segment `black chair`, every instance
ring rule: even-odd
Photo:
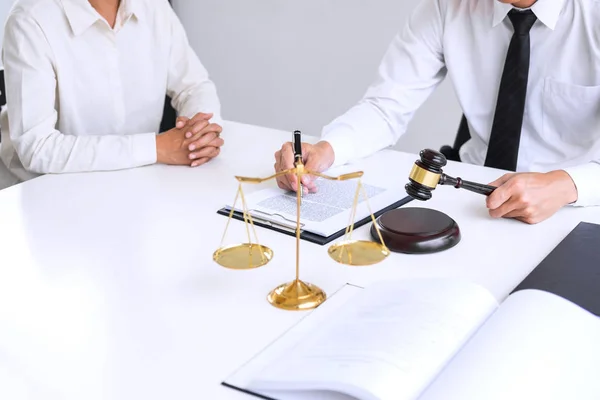
[[[5,84],[4,79],[4,70],[0,69],[0,108],[7,104],[6,103]]]
[[[164,132],[173,128],[176,126],[176,122],[177,114],[175,109],[171,105],[171,99],[169,96],[165,96],[165,101],[161,123],[159,132]]]
[[[4,70],[0,69],[0,111],[6,104],[5,84],[4,77]],[[0,142],[1,140],[1,135],[0,137]]]
[[[447,145],[441,146],[440,152],[449,160],[456,161],[460,161],[459,151],[462,145],[470,139],[470,134],[468,124],[466,118],[463,114],[458,130],[454,143],[452,147]]]

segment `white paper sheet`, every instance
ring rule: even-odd
[[[300,214],[301,229],[324,236],[329,236],[347,227],[350,223],[351,212],[358,186],[358,180],[342,181],[332,181],[320,178],[316,180],[318,192],[305,194],[302,199]],[[247,207],[253,219],[258,222],[274,223],[279,227],[292,231],[296,228],[297,208],[297,202],[296,193],[276,188],[268,188],[246,195]],[[355,223],[375,212],[388,206],[405,197],[406,193],[403,188],[378,186],[363,182],[364,191],[359,192],[356,215],[354,221]],[[235,210],[241,211],[241,202],[237,203]],[[365,199],[365,193],[368,197],[368,205]],[[231,209],[232,204],[228,204],[226,208]]]
[[[530,400],[534,399],[553,400],[600,400],[600,318],[553,294],[536,290],[518,291],[509,297],[473,338],[450,363],[419,400]]]
[[[321,390],[320,397],[329,399],[340,398],[340,393],[362,399],[412,399],[422,391],[477,328],[497,306],[493,297],[481,287],[470,283],[448,280],[425,279],[379,283],[369,287],[342,304],[327,302],[293,328],[271,347],[242,369],[246,377],[240,381],[241,372],[236,380],[252,391],[264,394],[277,393],[277,399],[313,398],[304,390]],[[286,388],[298,390],[285,393],[280,391]]]

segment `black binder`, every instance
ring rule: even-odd
[[[315,243],[320,245],[324,245],[343,236],[346,228],[345,227],[329,236],[324,236],[306,231],[301,231],[300,238],[309,242]],[[406,204],[412,200],[411,196],[407,196],[396,202],[380,210],[373,213],[376,218],[388,211],[397,208]],[[254,225],[262,227],[295,237],[295,231],[293,230],[285,229],[257,221],[253,218]],[[370,222],[371,220],[371,216],[367,216],[361,220],[355,222],[354,227],[355,229]],[[232,218],[243,221],[243,213],[236,211],[234,211]],[[217,213],[228,217],[230,213],[230,209],[222,208]]]
[[[558,295],[576,304],[594,314],[600,316],[600,225],[581,221],[515,289],[513,292],[526,289],[538,289]]]

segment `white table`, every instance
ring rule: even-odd
[[[249,271],[233,271],[222,268],[212,261],[212,254],[219,244],[226,220],[215,211],[233,199],[237,185],[233,175],[265,176],[273,172],[273,154],[292,134],[228,122],[224,132],[226,144],[220,157],[201,168],[154,166],[115,172],[44,176],[0,192],[0,399],[84,399],[143,400],[166,399],[247,399],[251,397],[219,385],[222,380],[306,314],[282,311],[268,304],[265,297],[272,288],[294,278],[294,238],[258,228],[259,241],[275,250],[274,260],[265,267]],[[364,284],[381,279],[454,276],[480,283],[501,300],[581,221],[600,222],[600,209],[565,208],[546,222],[532,226],[511,220],[493,220],[488,216],[483,196],[449,187],[438,187],[429,202],[413,202],[409,205],[441,210],[457,220],[462,232],[462,242],[448,251],[430,255],[394,254],[382,263],[371,267],[349,267],[335,263],[327,255],[327,247],[301,242],[301,278],[322,287],[330,294],[347,282]],[[368,161],[368,178],[395,178],[395,184],[404,186],[416,155],[399,153],[391,166],[378,164],[376,155]],[[485,184],[498,177],[498,171],[452,162],[445,169],[445,173]],[[245,235],[243,223],[231,222],[227,243],[239,242]],[[368,237],[368,227],[357,229],[357,236]]]

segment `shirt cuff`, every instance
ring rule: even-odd
[[[334,162],[330,168],[332,168],[346,164],[353,158],[353,144],[351,138],[353,134],[353,130],[340,127],[336,129],[329,131],[324,130],[321,137],[321,141],[327,141],[331,146],[334,153]]]
[[[573,206],[578,206],[582,207],[589,206],[595,206],[600,205],[600,187],[597,183],[600,177],[600,164],[594,162],[586,164],[562,169],[569,174],[575,185],[577,190],[577,201],[569,205]]]
[[[134,166],[141,166],[153,164],[157,163],[156,133],[144,133],[131,135],[131,142]]]

